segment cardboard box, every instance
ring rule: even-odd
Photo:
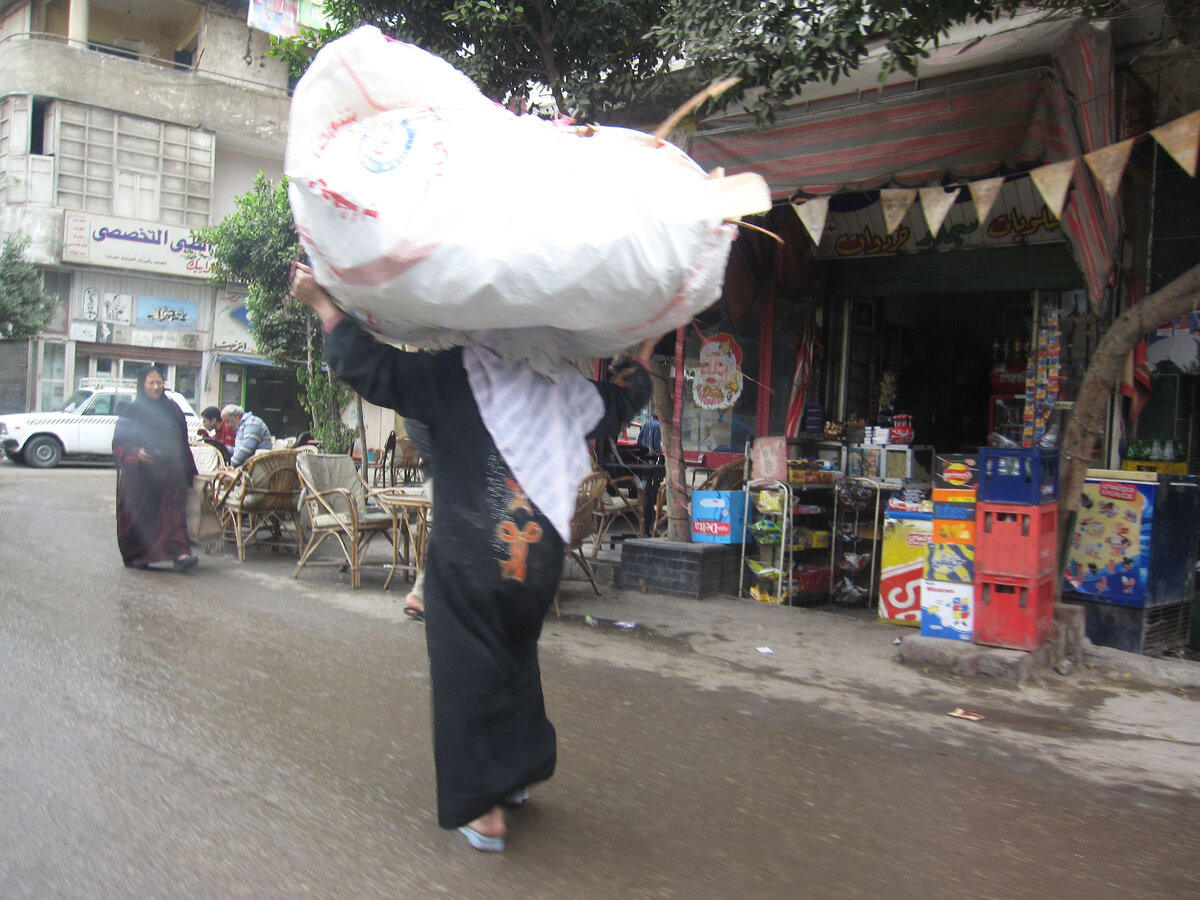
[[[938,581],[926,581],[922,583],[921,600],[921,636],[973,641],[973,625],[975,598],[974,585],[949,583]]]
[[[745,521],[746,491],[698,491],[692,493],[692,542],[704,543],[741,544],[746,540],[746,525]]]
[[[977,500],[977,492],[974,488],[954,489],[940,488],[934,487],[932,491],[932,500],[934,504],[943,503],[975,503]]]
[[[920,593],[927,557],[927,547],[931,538],[932,520],[928,514],[888,511],[884,517],[878,602],[880,618],[896,624],[920,626]]]
[[[935,458],[934,489],[962,490],[967,489],[975,490],[978,482],[978,456],[974,454],[938,454]]]
[[[944,582],[970,584],[974,582],[976,568],[975,549],[970,546],[948,543],[939,543],[931,542],[928,547],[927,561],[924,573],[925,579]]]
[[[967,520],[934,518],[931,540],[936,543],[972,546],[976,544],[977,525],[974,518]]]
[[[816,530],[801,526],[796,526],[791,530],[792,551],[802,551],[814,549],[828,549],[830,545],[830,531]]]

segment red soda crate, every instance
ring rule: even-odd
[[[1016,578],[1039,578],[1053,573],[1056,567],[1057,533],[1057,504],[1049,503],[1037,506],[1021,504],[1005,504],[982,502],[977,504],[975,535],[977,572]]]
[[[1049,637],[1053,622],[1053,599],[1054,575],[1037,578],[1013,578],[977,574],[975,585],[976,602],[973,639],[975,643],[1011,649],[1032,651]]]

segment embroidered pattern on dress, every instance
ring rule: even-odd
[[[497,536],[509,546],[509,558],[501,561],[501,576],[506,579],[525,582],[527,575],[527,558],[530,544],[539,542],[544,534],[541,526],[536,522],[528,522],[522,530],[511,520],[505,520],[497,527]]]

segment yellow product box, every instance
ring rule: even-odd
[[[792,538],[792,549],[796,551],[814,549],[826,549],[830,547],[830,532],[799,526],[793,529]]]

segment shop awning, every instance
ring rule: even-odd
[[[1025,16],[987,33],[964,28],[953,34],[920,65],[920,78],[894,77],[881,86],[877,81],[878,63],[869,62],[853,76],[854,93],[846,93],[846,82],[806,87],[802,100],[781,112],[773,125],[760,129],[748,114],[719,116],[700,123],[689,145],[690,154],[705,168],[724,167],[727,173],[753,170],[767,179],[775,200],[886,187],[914,187],[966,181],[1078,157],[1113,142],[1114,123],[1110,35],[1106,23],[1089,23],[1081,18],[1046,20],[1040,16]],[[1075,174],[1074,188],[1063,215],[1063,224],[1092,297],[1099,298],[1108,281],[1115,242],[1115,207],[1081,162]]]
[[[251,366],[272,366],[273,364],[268,360],[255,356],[240,354],[219,352],[214,355],[214,362],[219,362]]]
[[[204,389],[208,391],[211,381],[211,377],[218,362],[249,366],[273,366],[271,362],[260,357],[247,354],[224,351],[217,351],[210,356],[205,372]]]

